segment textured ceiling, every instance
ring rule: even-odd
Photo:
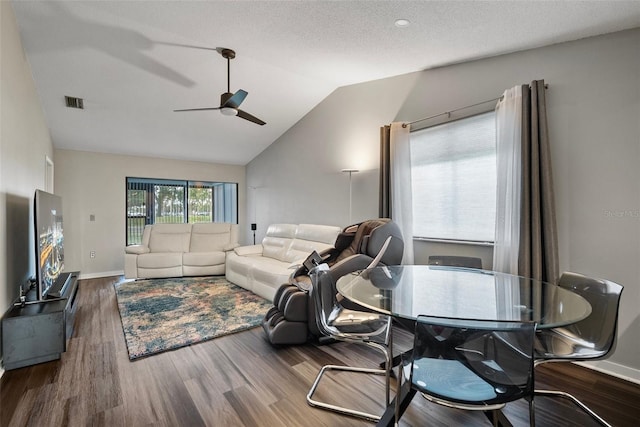
[[[244,165],[260,153],[337,87],[431,68],[640,26],[640,1],[252,1],[16,1],[12,4],[55,148],[175,158]],[[263,127],[216,111],[176,113],[172,109],[218,106],[220,94],[226,91],[226,61],[214,51],[201,48],[230,47],[238,53],[231,63],[231,92],[241,88],[250,93],[240,108],[268,122]],[[84,111],[64,108],[64,95],[84,97]],[[394,21],[399,17],[411,20],[409,28],[395,28]]]

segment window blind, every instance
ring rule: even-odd
[[[493,242],[495,233],[496,191],[495,112],[482,114],[413,132],[410,137],[413,202],[414,236],[427,238],[472,241]]]

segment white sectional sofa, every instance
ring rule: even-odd
[[[192,223],[187,224],[157,224],[145,226],[142,238],[142,244],[125,247],[125,278],[159,278],[189,276],[225,275],[225,268],[226,254],[238,246],[238,228],[237,224],[219,223]]]
[[[227,253],[226,266],[226,277],[229,281],[272,301],[276,291],[283,283],[287,283],[290,276],[314,250],[320,252],[333,246],[338,235],[341,231],[341,227],[307,224],[271,224],[261,244],[238,247]]]

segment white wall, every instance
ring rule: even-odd
[[[139,177],[227,182],[236,182],[239,186],[239,223],[245,223],[245,166],[225,165],[187,161],[96,153],[55,149],[55,192],[63,198],[65,245],[65,269],[69,271],[80,270],[82,278],[122,273],[124,265],[125,229],[125,189],[126,177]],[[96,251],[96,258],[90,258],[90,251]],[[90,221],[90,215],[94,215],[95,221]]]
[[[53,149],[49,133],[32,78],[30,67],[25,57],[10,2],[0,1],[0,106],[0,308],[0,312],[4,312],[19,295],[19,286],[35,275],[35,261],[33,241],[33,199],[36,188],[44,189],[45,156],[53,157]]]
[[[362,84],[339,88],[289,130],[283,136],[247,165],[247,185],[256,189],[250,189],[247,216],[248,222],[256,222],[258,226],[257,241],[261,240],[268,224],[282,222],[323,224],[345,226],[377,215],[378,199],[379,126],[389,122],[389,118],[395,116],[418,76],[414,74]],[[340,170],[354,167],[361,172],[352,174],[353,205],[352,220],[349,222],[349,175]]]
[[[548,84],[547,101],[556,192],[561,270],[570,270],[619,282],[625,286],[620,312],[618,349],[610,360],[599,364],[602,369],[640,380],[640,170],[640,29],[628,31],[450,66],[338,89],[246,167],[248,185],[264,186],[256,190],[258,227],[262,229],[274,222],[317,222],[343,225],[347,223],[348,199],[347,177],[340,174],[339,169],[354,166],[366,171],[354,176],[354,221],[377,216],[379,126],[395,121],[410,121],[500,96],[506,88],[544,78]],[[428,245],[417,244],[416,260],[426,260]],[[248,218],[252,217],[253,196],[250,192]]]

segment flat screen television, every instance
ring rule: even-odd
[[[36,190],[34,201],[34,226],[36,261],[36,278],[38,299],[44,299],[54,297],[59,297],[65,286],[67,275],[63,274],[64,266],[64,246],[62,200],[59,196],[40,190]]]

